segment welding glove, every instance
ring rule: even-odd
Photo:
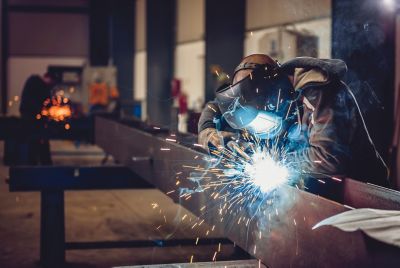
[[[221,150],[225,147],[225,145],[228,141],[237,139],[238,138],[238,134],[236,133],[224,131],[219,131],[213,128],[206,128],[199,133],[198,138],[198,143],[201,145],[209,152],[214,149]]]

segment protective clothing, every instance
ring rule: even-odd
[[[381,185],[387,186],[387,173],[381,162],[377,159],[375,151],[369,142],[356,107],[355,102],[341,78],[347,72],[347,66],[343,61],[336,59],[323,60],[309,57],[299,57],[285,63],[280,68],[289,76],[293,76],[293,87],[299,94],[299,100],[302,106],[302,110],[300,114],[299,135],[303,138],[299,140],[299,145],[292,148],[287,155],[288,162],[293,163],[295,169],[304,171],[315,177],[338,176],[344,176]],[[206,128],[215,128],[226,131],[235,131],[226,121],[219,108],[218,101],[214,100],[208,103],[203,111],[198,125],[199,133]]]
[[[236,134],[231,132],[223,131],[219,131],[214,128],[209,128],[205,129],[199,133],[199,144],[203,146],[203,148],[204,148],[209,151],[211,149],[217,149],[217,150],[222,148],[231,140],[237,139],[239,136]]]

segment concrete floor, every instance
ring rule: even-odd
[[[119,240],[181,238],[195,238],[204,236],[207,226],[201,229],[192,230],[190,220],[195,217],[180,206],[174,203],[158,190],[125,190],[123,191],[84,191],[66,192],[65,196],[66,210],[66,241],[90,241]],[[8,175],[8,168],[0,163],[0,267],[15,268],[23,268],[38,267],[39,254],[40,196],[37,192],[27,193],[9,192],[5,179]],[[71,250],[66,252],[67,267],[106,267],[141,264],[181,262],[188,262],[193,254],[195,261],[210,261],[218,245],[213,246],[204,246],[161,248],[84,250]],[[71,142],[58,141],[51,144],[54,165],[98,165],[103,157],[102,151],[94,146],[82,145],[78,148]],[[230,259],[234,250],[232,246],[226,244],[218,255],[218,259]],[[192,216],[187,217],[183,223],[181,219],[185,213]],[[158,203],[159,208],[153,209],[153,203]],[[0,153],[3,153],[3,144],[0,142]],[[156,228],[161,225],[160,229]]]

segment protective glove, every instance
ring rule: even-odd
[[[225,146],[225,145],[228,141],[237,139],[238,138],[238,134],[236,133],[224,131],[219,131],[213,128],[206,128],[199,133],[198,138],[198,143],[203,146],[203,148],[207,150],[209,153],[211,149],[213,149],[222,150]]]

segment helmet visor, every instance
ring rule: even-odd
[[[278,74],[277,72],[269,72],[262,65],[262,68],[257,68],[248,76],[237,83],[217,90],[216,95],[217,102],[224,118],[231,127],[237,129],[245,129],[252,133],[264,138],[267,137],[272,137],[279,133],[282,128],[282,124],[289,114],[288,112],[294,93],[293,87],[287,76]]]

